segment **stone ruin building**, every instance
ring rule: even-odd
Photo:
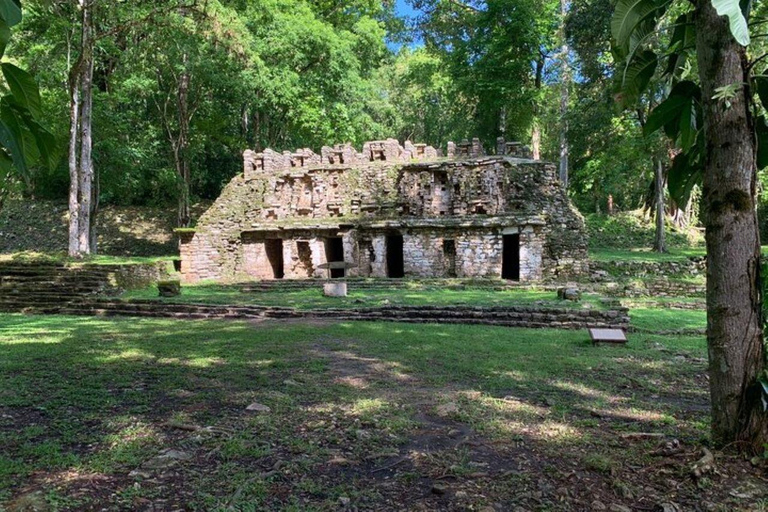
[[[427,145],[389,139],[364,143],[360,152],[348,144],[322,148],[319,155],[308,149],[280,153],[267,149],[262,153],[244,152],[244,173],[232,179],[214,205],[202,216],[195,230],[181,230],[181,271],[185,281],[216,280],[220,281],[340,277],[497,278],[526,282],[583,272],[587,259],[587,246],[583,218],[569,201],[553,164],[530,160],[530,150],[521,144],[497,140],[496,155],[487,156],[479,140],[448,143],[446,153]],[[346,262],[348,268],[327,269],[327,262]]]

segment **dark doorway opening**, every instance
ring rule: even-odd
[[[445,260],[445,264],[447,276],[452,278],[457,277],[456,268],[456,245],[454,240],[443,240],[443,251]]]
[[[503,255],[502,278],[507,280],[520,281],[520,237],[518,233],[513,235],[503,235]]]
[[[267,258],[272,269],[274,279],[284,279],[283,248],[283,239],[267,239],[265,242],[265,250]]]
[[[312,277],[314,270],[312,262],[312,258],[311,249],[310,245],[308,241],[297,241],[297,248],[299,261],[305,272],[307,277]]]
[[[326,238],[326,258],[328,263],[339,262],[344,262],[344,254],[343,239],[339,237]],[[345,269],[341,268],[342,269],[331,269],[331,278],[345,278]]]
[[[405,277],[404,268],[403,235],[391,235],[386,237],[387,263],[388,278],[401,278]]]

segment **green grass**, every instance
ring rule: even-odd
[[[595,261],[628,261],[649,262],[684,261],[692,257],[702,257],[706,256],[706,247],[692,247],[674,248],[665,253],[659,253],[651,251],[649,247],[638,247],[626,249],[608,248],[601,247],[599,248],[590,248],[589,254],[591,259]],[[764,257],[768,255],[768,245],[761,246],[761,252]]]
[[[628,249],[600,248],[590,249],[590,259],[597,261],[626,261],[649,262],[684,261],[691,257],[701,257],[706,255],[706,249],[702,247],[697,247],[693,248],[675,248],[666,253],[659,253],[651,251],[649,248],[632,248]]]
[[[62,253],[20,252],[22,253],[4,254],[0,254],[0,262],[16,261],[19,262],[40,262],[70,264],[122,265],[137,264],[145,264],[163,262],[171,262],[179,256],[157,256],[153,257],[131,256],[118,256],[102,255],[88,256],[80,259],[72,258]]]
[[[329,510],[344,496],[366,507],[431,496],[423,481],[444,474],[453,475],[452,488],[478,492],[471,475],[481,470],[502,473],[514,450],[534,463],[519,477],[537,480],[571,472],[569,463],[594,452],[585,465],[596,478],[607,478],[605,471],[632,473],[648,448],[629,449],[612,441],[626,431],[661,431],[690,443],[707,436],[706,387],[697,381],[704,363],[678,364],[674,356],[700,361],[706,354],[704,337],[633,335],[627,347],[592,347],[585,332],[511,329],[490,327],[372,323],[273,323],[254,325],[243,322],[0,316],[0,504],[26,489],[41,489],[48,502],[70,510],[98,508],[134,509],[161,497],[168,508],[260,510]],[[168,448],[183,450],[192,456],[169,472],[146,469],[152,479],[128,475]],[[484,482],[480,500],[502,500],[520,480],[509,476]],[[486,445],[450,448],[450,430],[464,427]],[[390,473],[372,474],[371,470],[403,456],[409,459]],[[190,432],[173,428],[174,423],[214,427],[211,431]],[[253,414],[244,410],[253,401],[269,406],[271,413]],[[458,404],[446,419],[435,419],[439,404]],[[535,473],[542,467],[553,468],[545,474]]]
[[[706,310],[686,310],[643,308],[631,308],[630,313],[631,325],[639,330],[652,332],[686,330],[684,331],[706,329]]]
[[[586,224],[591,246],[597,248],[652,247],[655,236],[655,224],[652,219],[647,217],[641,209],[636,211],[621,212],[614,215],[589,214],[585,215]],[[704,246],[704,231],[693,226],[681,230],[667,222],[666,237],[667,245],[672,249]]]
[[[182,296],[160,299],[156,286],[124,293],[121,298],[126,299],[157,300],[162,302],[239,305],[281,306],[302,309],[378,307],[387,305],[400,306],[442,306],[451,305],[484,306],[542,305],[554,307],[601,307],[597,295],[586,294],[580,303],[558,300],[555,291],[532,288],[496,290],[486,287],[458,289],[441,286],[410,283],[406,288],[394,288],[355,289],[355,282],[349,282],[349,296],[343,299],[323,296],[322,282],[318,281],[317,285],[308,289],[293,290],[277,288],[273,290],[242,292],[242,286],[205,283],[192,285],[182,285]]]

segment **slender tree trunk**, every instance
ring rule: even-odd
[[[538,119],[534,119],[534,122],[532,130],[532,143],[531,147],[532,151],[532,158],[535,160],[541,160],[541,128]]]
[[[185,69],[180,78],[177,100],[178,104],[179,138],[176,153],[176,165],[180,182],[180,186],[178,220],[179,227],[188,227],[191,221],[190,206],[190,184],[191,176],[189,158],[188,159],[190,117],[189,110],[189,93],[191,78],[189,71]],[[185,54],[183,60],[186,66],[188,58]]]
[[[655,199],[654,203],[655,207],[656,226],[653,250],[660,253],[666,252],[665,227],[665,217],[666,213],[665,209],[664,190],[664,171],[662,158],[657,157],[653,157],[654,175],[655,173],[654,193]]]
[[[0,213],[3,209],[7,199],[10,194],[11,186],[13,179],[13,174],[9,172],[5,176],[0,184]]]
[[[89,234],[91,255],[96,255],[98,252],[98,217],[100,206],[100,178],[96,169],[94,168],[92,193],[91,198],[90,230]]]
[[[755,144],[748,100],[751,93],[746,85],[727,101],[713,99],[716,89],[735,84],[748,84],[746,51],[732,38],[727,18],[718,16],[710,1],[700,1],[697,6],[696,26],[698,67],[703,90],[704,130],[706,141],[703,200],[708,256],[707,281],[708,336],[712,413],[712,436],[716,447],[734,443],[743,451],[760,451],[768,441],[768,421],[761,402],[762,391],[758,378],[766,367],[763,340],[761,307],[760,244],[755,202],[756,188]]]
[[[531,141],[532,156],[534,160],[541,160],[541,128],[539,120],[539,112],[540,108],[538,104],[534,106],[534,116],[532,130],[532,143]],[[541,55],[539,59],[536,63],[535,76],[535,88],[538,92],[541,88],[543,83],[543,75],[545,60],[544,55]]]
[[[80,72],[75,69],[70,80],[70,122],[69,163],[70,186],[69,191],[69,256],[74,257],[80,257],[79,230],[79,162],[78,158],[79,142],[79,132],[80,98],[79,94],[80,86]]]
[[[567,14],[567,0],[560,0],[561,14],[561,38],[562,42],[561,53],[561,91],[560,114],[560,136],[559,140],[560,152],[559,178],[564,187],[568,188],[569,180],[569,158],[568,125],[567,117],[570,98],[570,87],[571,77],[568,60],[570,50],[567,43],[565,32],[565,22]]]
[[[93,54],[94,39],[92,11],[95,0],[83,1],[82,21],[82,62],[80,130],[79,195],[80,210],[78,230],[80,254],[91,254],[90,246],[91,230],[90,221],[92,210],[92,194],[93,172],[92,145],[93,74],[94,69]]]

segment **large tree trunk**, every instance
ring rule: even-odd
[[[83,2],[82,19],[83,28],[82,45],[82,70],[81,89],[82,93],[80,123],[79,197],[80,209],[78,230],[79,234],[79,254],[91,254],[90,246],[91,232],[90,220],[92,212],[92,194],[93,172],[92,145],[93,74],[94,69],[93,54],[94,39],[92,14],[93,2]]]
[[[654,202],[655,208],[656,227],[653,250],[660,253],[666,252],[665,227],[665,219],[666,213],[664,197],[664,171],[662,158],[657,157],[653,157],[653,162],[655,179],[654,186],[654,194],[655,198]]]
[[[741,450],[760,451],[768,441],[768,421],[761,402],[761,389],[758,379],[765,366],[762,326],[760,276],[760,242],[755,204],[756,192],[755,146],[749,109],[747,84],[727,101],[714,99],[716,88],[748,83],[746,51],[732,38],[727,18],[719,17],[709,1],[699,1],[697,8],[697,52],[699,72],[702,85],[707,159],[705,163],[703,201],[708,257],[707,282],[708,338],[712,411],[712,434],[715,445],[720,447],[734,443]]]

